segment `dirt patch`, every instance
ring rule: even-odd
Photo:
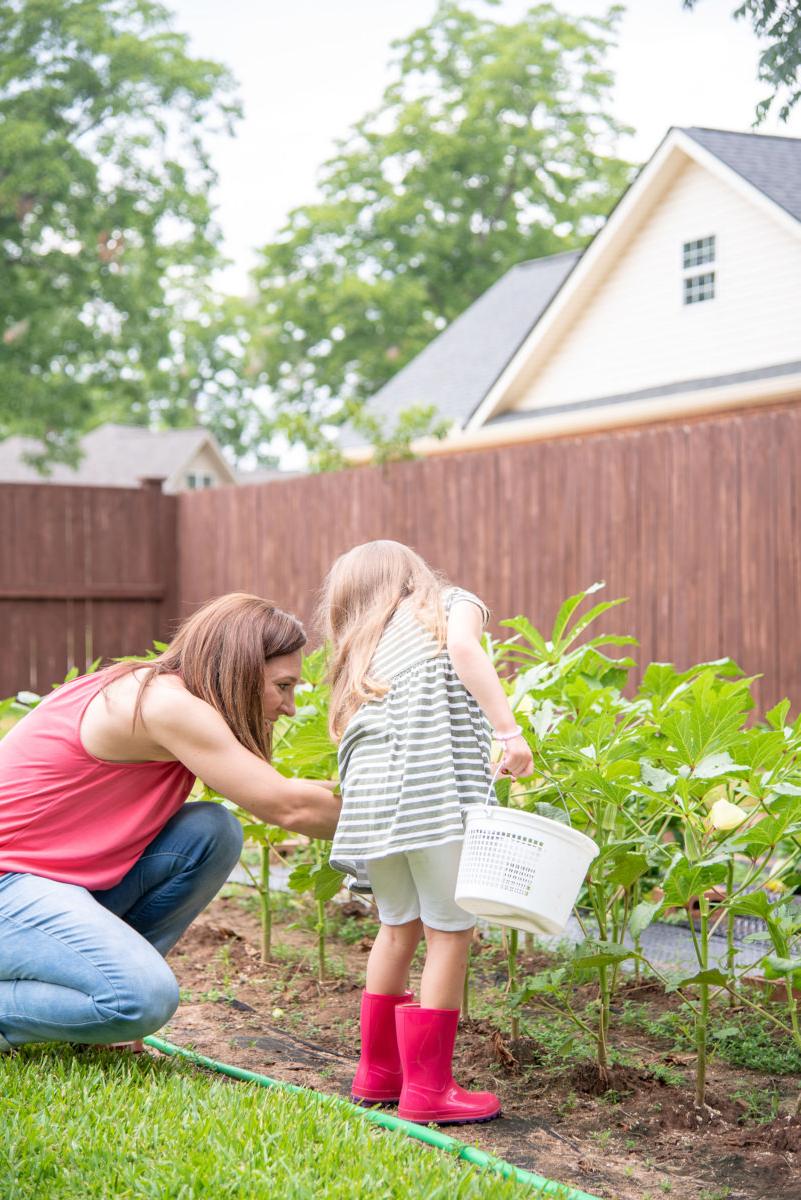
[[[667,1053],[664,1039],[651,1038],[638,1029],[616,1028],[614,1039],[638,1065],[612,1064],[604,1075],[594,1065],[565,1057],[563,1067],[554,1067],[546,1036],[549,1018],[542,1015],[543,1041],[537,1039],[537,1017],[527,1023],[532,1036],[510,1039],[498,1001],[498,1017],[463,1020],[457,1042],[455,1073],[462,1084],[495,1090],[501,1097],[504,1115],[499,1121],[455,1131],[465,1140],[539,1174],[567,1183],[604,1200],[641,1200],[669,1195],[685,1200],[801,1200],[801,1123],[791,1115],[800,1079],[788,1075],[775,1079],[715,1060],[709,1070],[708,1108],[698,1111],[689,1082],[673,1083],[691,1057]],[[358,1007],[370,937],[351,933],[351,942],[332,941],[329,956],[330,979],[321,984],[315,979],[314,935],[308,930],[281,923],[275,934],[275,961],[264,965],[258,956],[259,932],[255,916],[234,899],[218,899],[192,927],[169,959],[182,988],[182,1004],[163,1036],[211,1057],[325,1092],[347,1096],[358,1056]],[[772,1089],[780,1095],[781,1112],[770,1124],[749,1123],[747,1106],[734,1094],[743,1089]],[[483,943],[475,954],[474,993],[492,995],[504,977],[500,955]],[[664,1008],[664,995],[647,983],[628,982],[622,996]],[[540,969],[550,961],[535,956],[521,967],[526,972]],[[669,1083],[654,1073],[657,1063],[674,1071]]]

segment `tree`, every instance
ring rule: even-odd
[[[767,39],[767,44],[760,54],[758,62],[758,78],[770,86],[771,94],[757,104],[755,124],[760,125],[783,90],[787,93],[779,109],[780,120],[786,122],[790,113],[801,98],[801,7],[797,0],[744,0],[732,13],[736,19],[750,18],[755,34],[760,38]],[[699,0],[683,0],[685,9],[693,9]]]
[[[207,279],[219,260],[219,235],[213,223],[208,192],[215,179],[200,134],[210,130],[230,130],[237,113],[231,77],[221,65],[188,56],[185,36],[171,31],[167,9],[149,0],[5,0],[0,12],[0,438],[14,431],[43,440],[42,460],[74,460],[75,435],[102,419],[181,425],[203,419],[218,431],[233,420],[233,441],[241,432],[242,418],[230,416],[230,391],[237,388],[236,353],[222,334],[227,324],[215,310]]]
[[[273,401],[269,429],[314,448],[324,443],[326,427],[343,421],[507,269],[519,261],[582,246],[594,234],[630,179],[631,167],[612,152],[622,128],[606,113],[613,77],[603,64],[622,10],[613,7],[605,19],[567,19],[548,3],[536,6],[518,23],[505,24],[483,17],[458,0],[441,0],[432,22],[396,44],[395,75],[378,109],[359,121],[321,172],[321,200],[294,210],[274,240],[263,247],[255,277],[259,292],[251,320],[250,369],[268,386]]]

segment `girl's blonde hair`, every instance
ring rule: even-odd
[[[416,618],[431,631],[440,649],[445,643],[445,618],[441,594],[446,581],[409,547],[393,540],[375,540],[355,547],[335,560],[326,578],[318,611],[318,619],[331,645],[329,672],[331,691],[329,711],[329,729],[335,741],[340,739],[350,718],[363,703],[387,694],[389,682],[369,676],[369,667],[382,633],[401,602],[409,598]]]

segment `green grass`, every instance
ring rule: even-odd
[[[718,1008],[713,1011],[711,1021],[711,1044],[713,1053],[729,1064],[776,1075],[801,1073],[801,1051],[791,1038],[757,1013],[741,1010],[733,1012]],[[688,1015],[677,1011],[667,1011],[655,1017],[650,1015],[646,1005],[625,1001],[620,1024],[638,1027],[653,1036],[670,1040],[675,1049],[684,1050],[691,1049],[694,1043]],[[776,1007],[775,1011],[780,1020],[786,1018],[783,1009]]]
[[[535,1195],[529,1188],[480,1171],[396,1133],[384,1132],[322,1097],[290,1094],[216,1079],[185,1065],[170,1061],[92,1051],[76,1055],[66,1048],[34,1048],[0,1058],[0,1191],[4,1200],[140,1200],[199,1200],[205,1198],[304,1200],[314,1196],[337,1200],[419,1197],[425,1200],[469,1200],[480,1197],[502,1200]]]

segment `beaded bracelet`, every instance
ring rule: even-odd
[[[493,739],[501,743],[505,743],[522,734],[522,728],[517,724],[512,731],[507,733],[501,733],[493,729]]]

